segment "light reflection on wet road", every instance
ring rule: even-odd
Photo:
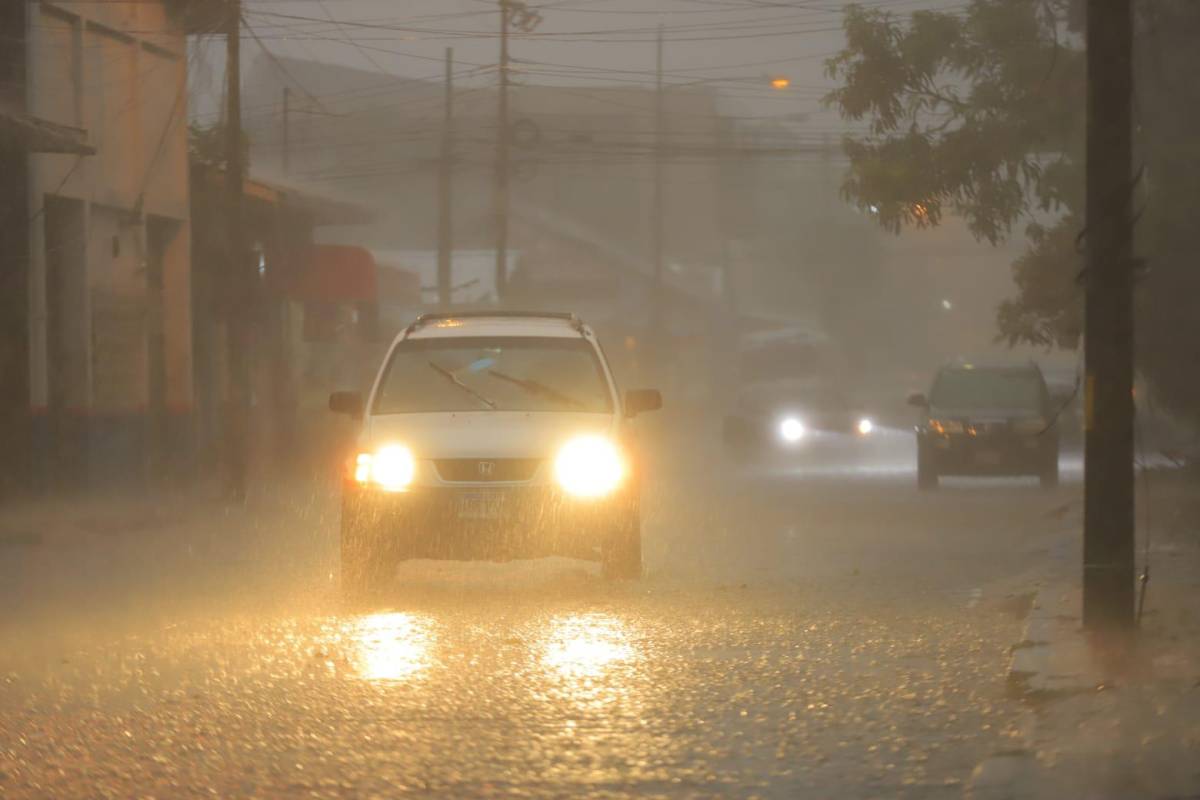
[[[724,472],[670,487],[652,505],[647,531],[648,578],[639,584],[605,584],[591,565],[559,559],[505,564],[403,564],[393,588],[366,606],[344,610],[324,582],[328,567],[314,554],[307,584],[290,573],[273,580],[251,560],[223,585],[246,596],[219,613],[180,613],[166,625],[148,613],[143,624],[60,636],[51,630],[22,654],[9,634],[0,690],[0,795],[7,797],[87,796],[542,797],[580,796],[957,797],[976,762],[1011,745],[1019,716],[1003,685],[1007,651],[1019,632],[1014,597],[1059,508],[1078,494],[1074,483],[1048,494],[1025,482],[967,483],[930,496],[918,495],[904,469],[889,473],[886,436],[881,456],[854,477],[818,476],[799,467]],[[179,569],[170,575],[174,593],[210,592],[213,584]],[[289,524],[257,541],[268,552],[288,546]],[[122,587],[149,605],[162,598],[157,583]],[[227,565],[190,563],[193,570],[229,571]],[[277,596],[273,606],[251,603],[261,596]]]
[[[405,681],[414,679],[430,665],[431,651],[435,643],[432,619],[403,612],[383,612],[363,615],[353,621],[350,633],[356,650],[355,667],[362,679],[374,681]]]

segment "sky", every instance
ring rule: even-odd
[[[799,141],[838,137],[859,127],[822,108],[821,97],[835,85],[824,73],[824,62],[843,45],[842,18],[846,0],[532,0],[527,4],[541,16],[535,30],[511,36],[514,81],[532,84],[653,87],[659,25],[664,33],[663,70],[666,86],[712,86],[720,93],[722,113],[744,118],[780,120]],[[498,0],[244,0],[246,26],[243,49],[246,64],[265,57],[309,59],[409,78],[442,80],[445,48],[454,47],[456,87],[495,85],[499,45]],[[998,249],[974,242],[959,222],[949,219],[938,233],[909,233],[889,241],[895,257],[936,238],[950,263],[928,264],[956,304],[952,314],[967,320],[991,321],[996,303],[1013,293],[1009,263],[1024,245],[1019,235]],[[224,41],[217,36],[198,50],[192,97],[193,115],[210,116],[221,106]],[[921,9],[960,10],[964,0],[862,0],[860,4],[905,16]],[[991,339],[991,326],[975,324],[981,347]],[[786,77],[791,85],[783,92],[770,87],[774,77]],[[941,296],[930,300],[941,314]]]
[[[806,114],[809,133],[835,133],[847,127],[831,113],[821,112],[820,97],[833,86],[824,73],[824,61],[842,46],[842,0],[531,0],[528,5],[542,18],[533,31],[512,34],[513,79],[529,83],[637,86],[654,86],[658,27],[664,29],[663,69],[666,86],[712,86],[720,90],[726,113],[790,120]],[[454,47],[457,82],[463,85],[494,83],[499,48],[497,0],[246,0],[248,35],[245,59],[256,59],[266,49],[278,56],[313,59],[412,78],[442,79],[445,47]],[[203,58],[210,68],[193,105],[205,112],[219,100],[221,55],[214,41]],[[955,7],[950,0],[863,0],[863,4],[903,14],[922,8]],[[783,92],[770,87],[774,77],[787,77],[791,86]]]

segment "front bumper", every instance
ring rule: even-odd
[[[602,542],[637,513],[637,506],[628,490],[606,498],[583,500],[571,498],[552,486],[502,486],[473,485],[457,487],[421,487],[394,493],[347,487],[342,507],[342,536],[368,541],[371,547],[402,553],[405,558],[468,559],[534,557],[557,555],[579,558],[599,559]]]

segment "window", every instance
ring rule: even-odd
[[[938,407],[968,409],[991,408],[1041,410],[1044,398],[1044,386],[1039,372],[1027,369],[975,369],[957,368],[943,370],[937,377],[931,395],[931,404]]]
[[[464,411],[499,411],[612,413],[613,403],[609,385],[593,346],[585,339],[538,337],[456,337],[403,341],[395,349],[385,372],[373,412],[379,414]]]

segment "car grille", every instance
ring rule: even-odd
[[[433,461],[442,480],[449,482],[518,482],[531,480],[539,467],[542,459],[438,459]]]

